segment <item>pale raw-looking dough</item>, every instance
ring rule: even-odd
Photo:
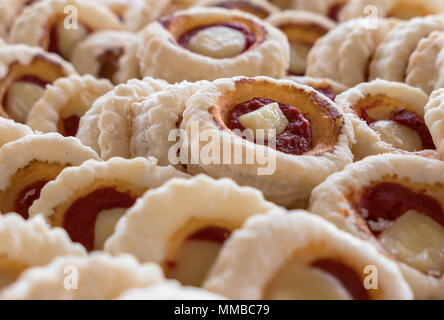
[[[246,51],[231,58],[217,59],[191,52],[179,45],[171,32],[160,22],[152,22],[144,31],[144,41],[138,52],[142,75],[160,78],[172,83],[186,80],[190,81],[211,80],[239,75],[250,76],[264,75],[272,77],[282,77],[285,73],[289,66],[289,46],[285,35],[276,28],[251,15],[239,11],[216,8],[194,8],[184,12],[180,12],[173,16],[168,18],[174,24],[178,21],[182,21],[186,24],[193,23],[189,26],[201,26],[213,24],[232,22],[242,22],[248,25],[256,35],[257,41]]]
[[[92,34],[78,44],[73,51],[71,61],[80,74],[90,74],[99,78],[102,65],[100,61],[100,57],[110,52],[116,51],[116,54],[120,54],[116,65],[117,69],[115,73],[113,74],[111,80],[115,83],[119,83],[113,78],[117,72],[120,65],[120,59],[125,53],[128,47],[132,46],[134,42],[136,42],[138,38],[137,34],[131,32],[121,31],[100,31]]]
[[[179,282],[171,280],[169,280],[147,287],[148,288],[131,289],[125,292],[118,297],[117,300],[192,300],[225,300],[225,298],[209,291],[202,289],[189,286],[181,286]]]
[[[429,129],[437,149],[439,158],[444,161],[444,97],[444,89],[440,89],[433,92],[430,97],[429,101],[425,107],[425,121]]]
[[[152,21],[160,17],[165,10],[169,4],[170,0],[138,0],[125,12],[124,17],[124,23],[126,28],[132,31],[137,31],[142,29]]]
[[[424,1],[422,0],[353,0],[347,2],[340,12],[339,15],[339,20],[344,21],[364,16],[371,16],[384,18],[388,16],[407,20],[415,16],[424,16],[441,13],[444,9],[444,3],[440,0],[428,0]]]
[[[404,82],[410,57],[416,48],[421,39],[426,37],[434,31],[444,31],[444,16],[440,15],[421,17],[415,18],[399,24],[391,30],[375,51],[373,59],[370,65],[370,80],[378,78],[384,79],[392,81]]]
[[[92,105],[96,99],[108,92],[113,88],[112,84],[106,79],[96,79],[91,75],[82,76],[74,75],[66,78],[60,78],[47,88],[44,94],[33,107],[27,118],[27,124],[34,130],[45,133],[54,132],[59,132],[58,124],[61,117],[61,113],[65,112],[68,116],[72,115],[83,116]]]
[[[0,3],[0,37],[7,39],[10,28],[14,22],[14,21],[23,9],[29,0],[2,0]]]
[[[379,79],[368,83],[363,83],[349,89],[336,97],[335,101],[349,116],[353,124],[355,133],[355,143],[352,148],[357,161],[366,157],[366,156],[385,153],[404,152],[400,149],[397,149],[392,145],[382,139],[380,135],[374,130],[362,119],[356,114],[355,105],[363,101],[368,97],[371,98],[377,96],[387,97],[387,99],[395,99],[398,101],[405,102],[405,105],[399,105],[408,111],[413,112],[421,118],[424,118],[424,107],[429,99],[420,89],[412,87],[402,83],[394,82]],[[382,102],[381,106],[384,106]]]
[[[106,6],[95,1],[81,0],[42,0],[25,9],[21,16],[15,22],[11,30],[9,41],[12,43],[22,43],[34,46],[41,46],[44,50],[48,49],[49,39],[49,31],[48,24],[59,17],[61,21],[67,20],[68,24],[73,22],[69,18],[72,10],[66,10],[76,8],[79,23],[85,24],[91,32],[102,30],[120,30],[122,27],[118,17]]]
[[[342,9],[341,7],[351,0],[291,0],[292,4],[291,3],[291,8],[298,10],[312,11],[313,12],[327,16],[331,16],[333,12],[337,10],[337,8]],[[330,18],[338,18],[334,16]],[[288,0],[280,0],[283,1],[290,1]]]
[[[49,263],[54,259],[61,256],[72,255],[81,256],[87,254],[82,246],[77,244],[73,244],[64,230],[59,228],[51,229],[44,220],[40,217],[25,221],[21,216],[11,213],[4,216],[0,215],[0,259],[4,262],[5,260],[19,265],[24,269],[36,266],[43,266]],[[7,283],[0,283],[0,293],[3,287]],[[0,267],[0,274],[3,272]]]
[[[364,18],[356,19],[340,24],[315,43],[308,56],[307,75],[314,77],[329,78],[344,84],[350,87],[366,81],[368,65],[377,47],[383,40],[386,35],[396,22],[391,20],[379,19],[376,22],[376,28],[369,27],[369,20]]]
[[[23,124],[18,123],[11,119],[7,119],[0,116],[0,147],[7,143],[14,141],[26,136],[34,133],[32,129],[28,126]]]
[[[160,188],[147,192],[127,213],[117,224],[115,233],[107,241],[105,245],[105,251],[111,254],[116,255],[123,253],[129,253],[135,256],[140,262],[153,262],[162,263],[168,256],[174,236],[185,227],[189,227],[179,241],[186,239],[190,234],[206,227],[223,227],[227,226],[229,230],[240,228],[245,220],[249,217],[256,214],[263,214],[276,206],[272,203],[265,200],[259,191],[249,187],[240,187],[229,179],[216,180],[203,175],[199,175],[190,179],[174,179],[168,182]]]
[[[119,64],[116,72],[113,79],[116,84],[120,84],[125,83],[132,79],[142,79],[140,68],[140,62],[137,56],[137,51],[138,51],[143,39],[142,32],[136,33],[136,41],[132,41],[130,45],[128,45],[125,51],[119,60]]]
[[[38,267],[27,270],[18,281],[2,293],[1,298],[8,300],[101,300],[114,299],[127,290],[134,288],[143,288],[164,281],[164,277],[159,266],[155,264],[140,264],[134,257],[127,255],[112,257],[103,253],[96,253],[82,257],[61,257],[44,267]],[[71,289],[66,290],[66,286]]]
[[[262,19],[266,18],[270,15],[279,12],[279,8],[274,5],[268,0],[199,0],[194,6],[209,7],[220,7],[230,9],[235,9],[250,13],[255,15]]]
[[[414,185],[418,183],[425,186],[425,190],[435,190],[444,180],[444,165],[441,161],[428,159],[412,155],[400,155],[386,154],[370,157],[347,167],[344,171],[332,175],[324,182],[312,191],[309,210],[332,222],[341,229],[373,243],[380,248],[381,252],[388,252],[373,235],[366,223],[350,201],[350,194],[354,194],[367,186],[386,181],[387,177],[395,179],[395,183]],[[405,277],[413,290],[417,299],[442,299],[444,295],[444,277],[438,278],[418,270],[398,260]],[[427,258],[427,254],[417,256],[418,259]],[[438,202],[442,203],[441,199],[435,198]]]
[[[143,80],[132,79],[125,84],[118,85],[113,90],[96,100],[92,107],[81,119],[77,136],[84,144],[89,146],[95,150],[103,160],[115,157],[131,158],[130,148],[132,133],[132,106],[154,93],[165,89],[168,85],[163,81],[150,78],[146,78]]]
[[[234,232],[223,248],[203,288],[214,292],[231,299],[264,299],[276,276],[287,262],[293,261],[298,264],[309,267],[312,262],[321,259],[332,259],[343,263],[352,268],[363,278],[365,277],[364,268],[369,265],[377,266],[378,274],[378,290],[369,290],[370,299],[412,299],[413,295],[400,270],[394,261],[379,253],[374,246],[337,229],[334,225],[305,211],[294,211],[288,212],[276,209],[264,215],[258,215],[248,219],[242,228]],[[344,291],[343,286],[335,280],[334,291]],[[298,292],[303,297],[304,292]],[[311,285],[307,282],[306,287]]]
[[[266,77],[247,78],[239,77],[231,79],[220,79],[202,88],[188,100],[187,107],[184,112],[181,127],[186,132],[186,139],[181,139],[181,158],[187,165],[187,171],[193,174],[202,173],[218,178],[228,176],[238,183],[255,187],[262,191],[267,199],[288,207],[301,208],[313,188],[334,172],[341,170],[353,160],[350,148],[354,139],[353,129],[350,120],[332,101],[311,88],[288,80],[277,80]],[[225,123],[215,121],[214,112],[221,114],[227,112],[226,106],[248,101],[256,97],[268,98],[302,108],[306,105],[301,111],[312,120],[312,129],[318,127],[319,140],[315,141],[314,149],[302,155],[292,155],[277,151],[271,147],[260,145],[244,139],[228,129]],[[220,144],[221,152],[208,155],[206,150],[213,144]],[[334,120],[325,112],[325,107],[338,116]],[[242,155],[241,163],[236,163],[234,156]],[[236,97],[234,101],[229,101],[227,97]],[[226,150],[233,150],[230,158]],[[332,125],[336,128],[329,135]],[[254,158],[249,160],[248,154]],[[226,127],[221,131],[221,125]],[[188,153],[186,158],[182,153]],[[328,131],[324,126],[329,126]],[[324,139],[331,140],[327,143]]]
[[[415,50],[410,57],[407,72],[406,83],[413,86],[418,87],[428,94],[432,94],[432,91],[444,87],[444,76],[442,71],[444,67],[444,32],[440,31],[433,31],[428,37],[421,40]]]

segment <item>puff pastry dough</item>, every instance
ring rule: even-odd
[[[195,6],[210,7],[216,7],[228,9],[234,9],[246,12],[254,15],[261,19],[265,19],[271,15],[271,14],[279,12],[279,8],[274,5],[269,1],[265,0],[199,0]]]
[[[34,133],[32,129],[28,126],[23,124],[18,123],[13,120],[0,117],[0,147],[7,143],[14,141],[26,136]]]

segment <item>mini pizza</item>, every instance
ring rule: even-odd
[[[56,55],[48,53],[39,48],[22,45],[9,45],[0,47],[0,115],[10,118],[22,123],[26,122],[27,115],[34,104],[40,99],[44,92],[47,85],[52,83],[59,78],[68,76],[76,73],[73,66]]]
[[[433,16],[415,18],[397,25],[391,31],[380,44],[375,53],[369,69],[369,79],[374,79],[379,78],[393,81],[404,82],[406,78],[406,74],[410,57],[419,44],[420,40],[426,37],[434,31],[444,31],[444,16],[438,15]]]
[[[339,14],[339,20],[344,21],[364,16],[369,16],[373,14],[380,17],[391,17],[406,20],[419,16],[426,16],[440,13],[444,11],[444,3],[440,0],[429,0],[425,1],[419,0],[354,0],[346,2]]]
[[[12,213],[4,216],[0,216],[0,294],[9,285],[15,282],[22,273],[29,268],[46,265],[59,256],[84,256],[86,252],[83,247],[72,243],[64,230],[60,229],[50,229],[43,218],[39,217],[26,221],[20,216]]]
[[[24,272],[15,283],[2,292],[0,298],[6,300],[105,300],[114,299],[123,293],[133,288],[142,288],[162,282],[164,278],[161,269],[155,264],[139,264],[134,257],[127,255],[112,257],[103,253],[96,253],[80,257],[70,256],[58,258],[44,267],[34,267]]]
[[[335,100],[336,96],[348,89],[345,85],[327,78],[316,78],[305,76],[290,76],[285,79],[293,81],[300,84],[309,86],[328,97],[333,101]]]
[[[14,141],[26,136],[34,133],[32,129],[28,126],[23,124],[18,123],[13,120],[0,117],[0,147],[7,143]]]
[[[137,31],[142,29],[151,22],[163,15],[171,3],[171,0],[138,0],[133,2],[126,12],[123,17],[125,27],[132,31]]]
[[[352,149],[357,160],[370,155],[392,152],[419,152],[425,150],[436,150],[432,137],[424,120],[424,108],[429,98],[420,89],[411,87],[403,83],[391,82],[379,79],[368,83],[363,83],[339,95],[336,99],[336,103],[346,112],[350,115],[354,128],[356,141]]]
[[[287,10],[272,15],[267,21],[285,33],[290,44],[290,66],[288,73],[292,75],[301,76],[305,75],[307,64],[307,58],[308,54],[316,40],[320,38],[337,26],[333,21],[321,15],[309,12],[299,11]]]
[[[341,228],[375,244],[383,252],[388,252],[397,259],[406,278],[413,290],[416,299],[443,299],[444,280],[443,276],[444,262],[442,253],[444,249],[444,211],[442,177],[444,167],[442,162],[412,155],[401,155],[385,154],[367,158],[348,167],[342,172],[331,176],[313,191],[310,201],[310,210],[335,224]]]
[[[142,75],[165,79],[171,83],[183,81],[214,80],[220,78],[241,75],[250,76],[263,75],[282,78],[289,66],[289,46],[285,35],[276,28],[251,15],[235,10],[230,10],[219,8],[194,8],[151,23],[144,31],[144,39],[138,55],[139,56]]]
[[[132,106],[143,100],[152,94],[166,88],[167,84],[161,80],[155,80],[151,78],[145,78],[143,81],[134,79],[125,84],[119,85],[109,92],[95,101],[93,105],[80,120],[77,136],[84,144],[94,149],[102,159],[108,159],[112,157],[116,157],[131,158],[131,153],[132,121],[133,115]]]
[[[412,299],[412,293],[395,261],[378,252],[375,246],[339,230],[333,225],[318,217],[303,211],[293,211],[289,213],[276,209],[264,215],[256,215],[247,220],[242,228],[234,232],[221,251],[217,260],[204,284],[203,288],[231,299],[261,300],[349,300]],[[377,272],[376,278],[371,277],[373,272]]]
[[[321,14],[328,17],[333,20],[337,21],[340,13],[343,8],[347,3],[355,1],[356,0],[293,0],[292,8],[294,9],[301,10],[310,11]],[[279,0],[282,1],[289,1],[287,0]]]
[[[114,78],[120,66],[120,60],[129,46],[137,40],[137,35],[131,32],[115,31],[99,31],[89,36],[77,45],[73,51],[71,61],[80,74],[90,74],[98,78],[103,78],[108,79],[114,83],[117,83]]]
[[[53,133],[44,135],[28,135],[15,141],[7,143],[0,148],[0,212],[4,214],[11,212],[15,212],[21,215],[25,218],[29,217],[29,208],[33,203],[39,197],[41,189],[50,181],[56,178],[63,169],[70,166],[77,166],[89,159],[98,159],[97,154],[91,149],[82,145],[78,139],[72,138],[65,138],[58,134]]]
[[[82,76],[74,75],[69,77],[56,80],[53,85],[49,86],[40,99],[36,102],[27,118],[27,123],[33,130],[44,133],[57,132],[65,136],[75,136],[78,130],[80,119],[91,107],[94,101],[109,91],[113,88],[112,84],[107,80],[103,79],[99,80],[90,75]]]
[[[428,37],[421,40],[409,59],[409,61],[406,76],[406,83],[413,86],[418,87],[428,94],[430,94],[435,90],[444,87],[444,77],[441,72],[444,67],[444,62],[442,54],[444,53],[444,30],[442,31],[433,31]]]
[[[444,111],[444,89],[440,89],[435,91],[431,94],[430,98],[425,108],[425,114],[424,118],[427,125],[433,138],[435,144],[437,148],[439,158],[444,161],[444,133],[443,129]]]
[[[240,187],[228,179],[214,180],[208,177],[201,175],[188,180],[182,179],[175,179],[169,182],[159,189],[148,192],[119,222],[113,235],[105,244],[105,251],[114,255],[125,253],[133,254],[140,262],[155,262],[162,265],[166,277],[178,280],[184,285],[201,286],[213,264],[217,259],[219,252],[234,230],[239,229],[247,218],[256,214],[263,214],[276,206],[265,200],[260,192],[248,187]]]
[[[312,49],[308,54],[307,67],[307,75],[312,77],[329,78],[350,87],[368,80],[369,65],[373,54],[378,46],[383,40],[388,32],[392,29],[396,22],[392,20],[377,19],[375,28],[369,28],[367,19],[361,18],[348,21],[339,25],[316,42]]]
[[[205,290],[198,288],[187,286],[181,286],[177,281],[164,281],[145,288],[131,289],[125,292],[116,299],[119,300],[145,300],[149,301],[154,300],[226,300],[223,297]]]
[[[330,99],[307,86],[303,86],[288,80],[276,80],[265,77],[248,78],[239,77],[231,79],[221,79],[203,87],[188,100],[180,128],[184,130],[186,138],[181,139],[180,153],[190,174],[204,173],[217,178],[230,177],[240,184],[252,186],[262,190],[267,199],[288,207],[304,207],[312,188],[321,182],[329,175],[342,169],[354,159],[350,150],[353,139],[353,129],[350,120]]]
[[[75,46],[89,34],[101,30],[118,30],[122,28],[119,18],[106,6],[96,1],[80,0],[41,0],[25,9],[21,16],[17,19],[12,28],[9,40],[12,43],[22,43],[43,48],[44,50],[58,54],[67,60],[69,60]]]
[[[173,177],[185,177],[189,176],[170,167],[163,167],[157,166],[155,158],[136,158],[129,160],[118,158],[113,158],[107,161],[86,161],[80,166],[63,170],[53,182],[47,184],[42,190],[39,198],[29,210],[31,217],[42,213],[53,227],[62,227],[66,230],[73,241],[81,243],[88,251],[101,250],[106,239],[113,233],[115,224],[135,202],[142,195],[149,189],[159,187]]]
[[[266,0],[201,0],[197,2],[196,6],[209,7],[216,7],[228,9],[233,9],[238,10],[255,15],[256,16],[261,19],[265,19],[272,14],[280,11],[277,7],[270,2]]]

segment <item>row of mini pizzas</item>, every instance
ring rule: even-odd
[[[26,220],[13,212],[0,216],[0,298],[5,299],[113,299],[118,297],[132,299],[217,299],[222,297],[233,299],[442,299],[444,295],[442,249],[444,244],[443,219],[443,162],[410,155],[380,155],[370,157],[349,166],[342,172],[333,175],[314,190],[309,211],[288,211],[265,200],[260,192],[250,187],[240,187],[229,179],[215,179],[202,175],[188,177],[169,167],[160,167],[151,159],[140,158],[129,160],[114,158],[104,162],[90,159],[79,166],[64,169],[56,180],[47,184],[30,210],[32,218]]]

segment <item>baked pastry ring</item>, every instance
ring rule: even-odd
[[[350,150],[353,139],[353,131],[351,122],[333,102],[313,89],[288,80],[277,80],[265,77],[248,78],[239,77],[231,79],[220,79],[202,88],[188,100],[187,107],[184,112],[181,128],[185,131],[186,139],[182,139],[181,156],[191,174],[204,173],[217,178],[230,177],[238,183],[255,187],[262,191],[267,199],[288,207],[304,207],[312,189],[332,173],[341,170],[354,159]],[[211,155],[208,149],[220,145],[220,153],[215,150]],[[260,118],[268,119],[265,124]],[[185,152],[191,159],[183,156]],[[233,154],[225,150],[234,150]],[[247,126],[242,126],[241,121]]]
[[[361,18],[342,23],[316,42],[309,54],[306,74],[309,76],[323,78],[330,78],[350,87],[366,81],[368,77],[368,66],[371,60],[373,54],[379,44],[396,22],[392,20],[378,19],[376,28],[369,28],[367,18]]]
[[[168,85],[163,81],[150,78],[145,78],[143,81],[134,79],[125,84],[119,85],[109,92],[95,101],[91,109],[81,118],[78,131],[77,136],[84,144],[94,149],[99,155],[104,160],[117,156],[127,158],[131,158],[131,151],[130,147],[132,134],[132,105],[137,103],[154,93],[165,89]]]
[[[49,263],[58,256],[72,255],[81,256],[87,254],[83,247],[72,243],[64,230],[60,229],[50,229],[44,220],[40,217],[26,221],[20,216],[12,213],[4,216],[0,216],[0,292],[10,284],[14,282],[24,270],[36,266],[43,266]]]
[[[0,117],[0,147],[7,143],[14,141],[26,136],[34,133],[32,129],[28,126],[23,124],[18,123],[13,120]]]
[[[418,87],[428,94],[430,94],[435,90],[444,87],[444,78],[441,71],[444,66],[443,56],[444,50],[444,32],[438,31],[433,31],[428,37],[421,40],[415,50],[410,57],[407,70],[406,83],[413,86]]]
[[[339,20],[344,21],[371,14],[373,12],[365,8],[372,6],[375,14],[376,14],[380,17],[391,17],[406,20],[419,16],[425,16],[442,13],[444,10],[444,5],[441,0],[430,0],[426,1],[418,0],[353,0],[347,2],[339,13]]]
[[[0,212],[4,214],[10,212],[16,212],[26,218],[29,217],[28,210],[34,201],[40,196],[40,191],[48,181],[55,179],[60,172],[66,167],[79,165],[89,159],[98,159],[97,154],[91,149],[82,145],[78,139],[72,138],[65,138],[58,134],[52,133],[44,135],[28,135],[22,138],[4,145],[0,149]]]
[[[154,264],[139,264],[134,257],[127,255],[112,257],[104,253],[95,253],[80,257],[70,256],[58,258],[44,267],[36,267],[28,270],[11,286],[4,290],[0,298],[8,300],[103,300],[114,299],[127,290],[134,288],[142,288],[162,282],[164,278],[160,267]],[[71,289],[66,289],[67,284]]]
[[[246,12],[254,15],[261,19],[265,19],[271,15],[280,11],[279,8],[274,5],[269,1],[265,0],[201,0],[196,3],[196,6],[207,7],[216,7],[228,9],[234,9]]]
[[[368,83],[363,83],[342,93],[336,98],[336,102],[350,117],[354,127],[356,141],[352,148],[356,161],[370,155],[392,152],[419,152],[423,150],[436,150],[432,137],[424,120],[424,108],[429,98],[420,89],[411,87],[405,84],[378,79]]]
[[[124,52],[120,58],[118,62],[118,66],[113,78],[114,82],[117,84],[125,83],[132,79],[142,79],[140,68],[140,61],[138,57],[137,58],[137,53],[142,42],[142,30],[136,35],[136,40],[130,43],[126,48]]]
[[[194,8],[151,23],[144,31],[144,41],[139,51],[140,62],[142,75],[160,78],[172,83],[186,80],[190,81],[209,80],[240,75],[250,76],[263,75],[274,77],[283,77],[289,65],[289,55],[288,42],[284,34],[274,27],[251,15],[238,11],[219,8]]]
[[[188,175],[178,171],[171,167],[161,167],[156,165],[156,158],[136,158],[129,160],[118,158],[112,158],[105,162],[92,160],[85,162],[80,166],[63,170],[53,182],[47,184],[42,190],[40,197],[32,206],[29,211],[31,217],[42,213],[53,227],[63,227],[68,233],[73,241],[82,243],[88,251],[103,249],[103,243],[113,233],[115,224],[120,217],[135,203],[136,199],[143,195],[149,188],[157,188],[173,177],[188,177]]]
[[[345,85],[330,79],[326,78],[316,78],[305,76],[290,76],[285,78],[300,84],[309,86],[313,88],[319,92],[323,94],[332,100],[335,101],[336,96],[348,89]]]
[[[319,39],[331,30],[336,27],[336,23],[333,21],[321,15],[309,12],[288,10],[274,14],[266,20],[285,33],[290,44],[290,63],[289,74],[303,76],[305,73],[307,65],[307,57],[309,52],[317,39]]]
[[[199,287],[203,282],[212,265],[217,258],[219,252],[235,229],[240,228],[246,219],[252,215],[265,213],[276,206],[270,202],[265,201],[260,192],[248,187],[240,187],[228,179],[214,180],[204,175],[200,175],[189,180],[175,179],[167,183],[161,188],[148,192],[125,216],[118,224],[115,232],[107,241],[105,245],[105,251],[114,255],[125,253],[133,254],[140,262],[155,262],[162,265],[166,277],[178,280],[183,284]]]
[[[65,77],[76,73],[73,66],[56,55],[48,53],[39,48],[22,45],[9,45],[0,47],[0,115],[12,118],[17,121],[24,123],[31,108],[38,99],[42,96],[46,86],[61,77]]]
[[[161,1],[155,0],[138,0],[129,7],[125,14],[123,19],[126,29],[133,31],[137,31],[140,30],[154,20],[162,16],[170,4],[171,0],[165,0]]]
[[[428,102],[425,108],[425,114],[424,118],[432,136],[437,149],[439,158],[444,161],[444,133],[443,129],[444,109],[444,105],[443,101],[444,95],[444,89],[440,89],[435,91],[431,94]]]
[[[14,21],[20,14],[25,7],[30,4],[34,0],[3,0],[0,4],[0,37],[7,39],[11,27]]]
[[[98,78],[106,78],[114,83],[118,83],[114,78],[120,67],[120,59],[124,54],[128,47],[138,39],[137,35],[131,32],[115,31],[99,31],[89,36],[75,47],[73,51],[71,61],[80,74],[90,74]]]
[[[49,86],[41,98],[36,102],[27,118],[27,123],[33,130],[45,133],[54,132],[58,132],[64,136],[75,136],[79,125],[80,119],[92,105],[94,101],[109,91],[113,88],[112,84],[106,79],[97,79],[90,75],[80,76],[74,75],[69,77],[56,80],[53,85]]]
[[[298,10],[311,11],[328,17],[333,20],[338,21],[338,16],[341,11],[348,2],[352,2],[356,0],[293,0],[293,8]]]
[[[154,300],[226,300],[223,297],[208,291],[198,288],[187,286],[182,286],[176,281],[169,280],[171,281],[166,281],[141,289],[131,289],[125,292],[118,297],[117,300],[145,300],[149,301]]]
[[[426,37],[434,31],[444,31],[444,16],[438,15],[433,16],[421,17],[414,18],[408,21],[399,24],[391,30],[391,31],[380,44],[374,54],[374,57],[370,65],[370,71],[369,75],[371,80],[378,78],[384,79],[392,81],[404,82],[406,77],[406,73],[408,66],[409,59],[416,48],[421,39]]]
[[[9,39],[10,43],[22,43],[34,46],[38,46],[49,52],[57,53],[67,60],[69,60],[73,49],[79,41],[83,39],[90,33],[101,30],[120,30],[122,27],[119,18],[106,6],[96,1],[80,0],[41,0],[25,9],[21,16],[17,19],[12,28]],[[70,16],[70,11],[65,8],[73,5],[77,10],[77,14],[78,24],[76,29]],[[70,29],[64,26],[69,23]]]
[[[339,230],[333,225],[322,219],[304,211],[287,212],[276,208],[265,215],[259,215],[249,218],[241,229],[235,231],[223,248],[205,283],[203,288],[231,299],[240,299],[253,300],[257,299],[274,300],[329,299],[341,300],[348,299],[364,300],[397,299],[412,299],[413,295],[400,270],[395,262],[379,252],[373,245]],[[377,289],[368,286],[368,266],[378,271],[378,281],[373,284]]]
[[[443,189],[442,185],[444,164],[440,161],[409,155],[384,154],[367,158],[348,167],[343,171],[330,177],[313,191],[310,201],[310,211],[320,215],[345,230],[374,243],[384,252],[388,251],[396,257],[406,278],[413,290],[417,299],[442,299],[444,295],[444,279],[442,275],[444,263],[442,253],[444,246],[444,233],[443,226],[444,216]]]

